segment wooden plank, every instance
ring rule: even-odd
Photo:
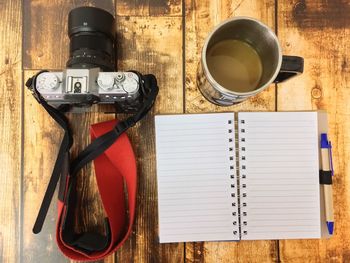
[[[57,213],[57,207],[55,203],[55,197],[51,206],[42,231],[39,235],[32,234],[32,228],[50,177],[57,154],[59,144],[62,137],[62,133],[59,127],[36,101],[28,90],[24,90],[24,113],[23,117],[24,121],[24,129],[23,178],[23,201],[22,205],[23,209],[23,248],[21,257],[24,262],[43,262],[47,260],[58,262],[67,262],[68,260],[63,258],[57,248],[55,241],[55,228]],[[27,79],[36,72],[31,71],[26,71],[23,79]]]
[[[24,154],[23,205],[23,260],[26,262],[45,262],[48,260],[55,262],[65,262],[69,261],[61,254],[56,245],[55,234],[57,212],[56,199],[54,199],[47,216],[42,232],[37,235],[32,235],[32,228],[52,171],[62,136],[62,130],[51,118],[42,107],[35,100],[29,92],[25,90],[24,101],[25,110],[24,115]],[[104,211],[100,202],[100,199],[93,170],[88,166],[79,177],[77,190],[79,194],[78,202],[80,207],[78,221],[78,230],[84,230],[94,228],[101,229],[104,216]],[[93,123],[113,119],[113,115],[100,114],[94,113],[88,113],[84,114],[71,114],[70,118],[76,146],[73,149],[73,156],[80,149],[89,142],[89,126]],[[26,79],[34,74],[34,71],[26,71],[24,75]]]
[[[0,189],[0,262],[10,262],[19,258],[20,244],[20,228],[21,224],[19,202],[20,204],[21,170],[21,141],[22,137],[21,132],[21,116],[22,92],[21,87],[22,83],[21,66],[21,49],[22,42],[21,38],[22,28],[21,1],[12,1],[0,0],[0,15],[2,18],[0,21],[0,88],[0,159],[1,166]]]
[[[182,0],[116,0],[116,12],[118,16],[182,16]]]
[[[85,167],[82,170],[78,175],[78,179],[76,191],[78,192],[77,203],[78,210],[76,218],[77,222],[76,231],[91,231],[104,233],[104,227],[103,223],[105,218],[105,214],[104,210],[98,189],[93,165],[90,164]],[[72,130],[75,144],[71,152],[73,157],[84,148],[90,143],[90,128],[92,124],[110,120],[115,118],[115,114],[107,114],[95,112],[89,112],[84,114],[78,113],[73,113],[69,115]],[[114,262],[114,255],[111,255],[103,260],[95,261],[93,262]],[[80,261],[71,261],[75,263]]]
[[[36,1],[32,0],[23,1],[24,7],[23,42],[23,67],[26,69],[62,69],[65,65],[68,58],[69,46],[69,41],[67,27],[69,11],[75,7],[82,6],[95,6],[106,10],[114,14],[114,0],[84,0],[70,1],[60,0],[47,2],[43,0]]]
[[[311,110],[322,109],[327,110],[329,120],[330,136],[333,146],[333,159],[335,172],[334,183],[335,235],[329,240],[297,240],[280,242],[280,256],[282,262],[350,262],[349,246],[350,242],[350,215],[349,211],[350,203],[350,195],[348,190],[350,186],[348,175],[350,171],[350,165],[348,161],[350,157],[350,100],[349,83],[350,62],[349,58],[350,48],[349,38],[350,30],[348,26],[350,21],[350,1],[323,1],[319,0],[307,1],[279,1],[278,12],[278,32],[285,54],[297,54],[303,56],[305,60],[305,69],[303,75],[278,86],[278,110]]]
[[[185,107],[186,113],[214,112],[233,111],[275,111],[275,86],[273,85],[257,96],[237,105],[228,107],[222,107],[216,106],[208,102],[201,94],[197,88],[196,78],[198,64],[200,60],[200,53],[204,40],[213,27],[225,19],[234,16],[250,16],[259,19],[274,29],[274,20],[275,4],[273,0],[255,1],[256,0],[244,1],[200,1],[186,0],[186,21],[185,48],[186,60]],[[240,242],[212,242],[190,243],[186,243],[186,262],[231,262],[234,260],[240,262],[276,262],[278,258],[277,241],[242,241]]]
[[[57,207],[54,199],[47,216],[42,232],[37,235],[33,235],[31,230],[50,177],[62,136],[61,128],[55,123],[42,107],[34,99],[28,91],[25,91],[24,102],[25,107],[24,120],[24,166],[23,215],[24,219],[23,228],[23,260],[26,262],[43,262],[47,260],[51,260],[55,262],[65,262],[69,261],[61,254],[56,245],[55,233],[57,214]],[[80,208],[78,212],[78,224],[77,229],[85,231],[92,228],[101,230],[104,217],[104,211],[102,207],[97,187],[93,169],[89,165],[78,178],[78,203]],[[70,119],[74,136],[75,146],[72,151],[74,156],[84,146],[90,141],[89,128],[92,123],[100,122],[105,120],[114,119],[113,115],[93,113],[88,113],[84,114],[70,114]],[[35,71],[25,71],[25,79],[33,75]],[[106,262],[112,262],[113,256],[106,260]]]
[[[119,17],[117,22],[119,36],[118,69],[123,70],[133,69],[138,70],[144,74],[149,73],[156,74],[160,90],[154,109],[143,120],[128,132],[137,157],[138,177],[138,188],[136,218],[132,235],[126,243],[117,253],[117,262],[184,262],[184,247],[183,243],[173,244],[158,244],[158,214],[155,158],[155,151],[154,114],[165,113],[183,113],[182,64],[181,52],[182,48],[182,22],[180,17]]]
[[[26,91],[24,103],[24,157],[23,216],[26,220],[23,229],[23,256],[26,262],[65,262],[69,261],[57,249],[55,241],[56,204],[51,206],[44,228],[40,235],[35,236],[30,232],[48,182],[56,156],[60,139],[60,129],[43,110]],[[44,69],[63,69],[68,56],[67,16],[72,8],[83,5],[90,5],[102,8],[114,13],[114,2],[109,0],[99,1],[81,1],[70,3],[63,1],[48,2],[44,1],[25,1],[25,11],[24,58],[24,64],[25,68]],[[89,166],[84,169],[83,173],[79,174],[77,190],[79,193],[78,230],[94,229],[102,229],[104,213],[100,200],[93,169]],[[74,135],[75,145],[72,150],[73,157],[90,142],[89,129],[91,124],[115,118],[114,116],[96,112],[81,114],[68,114]],[[105,262],[114,262],[114,257],[105,258]],[[26,71],[26,78],[33,74],[33,71]]]

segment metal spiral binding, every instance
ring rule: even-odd
[[[246,168],[247,162],[245,154],[246,148],[246,139],[245,134],[246,130],[245,125],[246,124],[245,120],[239,120],[238,127],[238,146],[239,166],[238,170],[240,176],[239,179],[239,185],[240,185],[239,189],[240,203],[239,207],[240,211],[240,230],[241,236],[249,234],[248,233],[247,229],[246,231],[246,227],[248,224],[247,220],[248,210],[248,206],[246,201],[247,195],[247,190],[246,192],[247,187],[246,178],[247,180]]]
[[[232,217],[236,218],[238,214],[238,203],[234,200],[237,200],[237,189],[236,185],[237,183],[237,179],[234,172],[235,170],[236,163],[232,162],[230,163],[232,163],[229,168],[231,172],[230,173],[231,184],[230,186],[232,190],[231,193],[231,197],[232,197],[234,201],[233,200],[231,204],[232,206]],[[229,145],[229,149],[228,147],[229,153],[229,158],[230,162],[235,160],[234,156],[235,152],[235,140],[234,125],[231,124],[234,124],[233,120],[228,120],[228,126],[229,124],[228,132],[230,135],[228,139]],[[234,228],[233,231],[233,235],[235,236],[239,235],[239,222],[235,219],[234,219],[232,223]]]

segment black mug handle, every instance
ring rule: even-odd
[[[304,65],[304,60],[302,57],[294,56],[287,56],[283,55],[281,68],[279,73],[274,81],[274,83],[279,83],[284,81],[290,78],[300,74],[303,73]]]

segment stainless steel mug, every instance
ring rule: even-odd
[[[292,56],[286,56],[282,55],[281,47],[276,36],[272,30],[260,21],[247,17],[237,17],[227,20],[216,26],[206,39],[202,51],[201,58],[201,62],[198,68],[197,81],[197,85],[203,96],[211,102],[218,105],[225,106],[229,106],[240,102],[259,93],[265,89],[273,82],[278,83],[288,79],[303,72],[304,61],[302,57]],[[260,57],[262,65],[262,75],[258,84],[255,90],[247,92],[238,92],[227,89],[216,81],[211,74],[207,65],[207,60],[208,50],[216,44],[222,41],[230,39],[235,40],[240,40],[248,44],[254,48]]]

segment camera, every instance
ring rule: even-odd
[[[118,111],[124,113],[135,112],[142,106],[144,93],[142,74],[135,72],[112,72],[116,69],[115,52],[115,20],[112,14],[104,10],[93,7],[80,7],[74,9],[69,13],[68,22],[68,33],[70,41],[69,54],[69,58],[66,65],[66,69],[61,72],[42,72],[36,76],[35,87],[42,97],[51,105],[55,107],[62,105],[70,105],[80,107],[88,107],[95,103],[106,104],[115,104]]]

